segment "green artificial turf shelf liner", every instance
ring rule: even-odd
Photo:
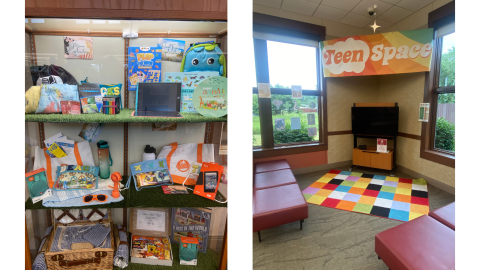
[[[208,248],[206,253],[199,252],[198,255],[197,265],[195,266],[184,265],[180,265],[179,256],[179,244],[171,243],[173,254],[173,266],[148,265],[144,264],[131,263],[129,257],[129,266],[122,269],[137,270],[164,269],[185,269],[189,270],[196,269],[203,269],[207,270],[218,269],[219,261],[215,258],[219,257],[217,253]],[[123,268],[114,267],[115,270],[120,270]]]
[[[162,187],[149,188],[145,188],[139,191],[136,190],[134,185],[132,182],[129,189],[121,191],[122,196],[124,196],[124,200],[120,202],[107,204],[101,204],[89,206],[75,207],[44,207],[40,201],[35,204],[33,204],[30,198],[25,202],[25,210],[48,209],[80,209],[103,208],[123,208],[140,207],[144,208],[153,207],[227,207],[227,203],[219,203],[197,195],[194,195],[192,191],[188,190],[189,194],[164,194]],[[225,197],[219,192],[217,192],[216,200],[225,201]],[[122,182],[125,186],[128,176],[124,176]]]
[[[181,112],[182,118],[149,117],[133,117],[131,116],[134,109],[123,109],[118,115],[106,115],[102,113],[73,115],[59,114],[25,114],[25,122],[61,122],[84,123],[113,123],[136,122],[148,122],[152,123],[169,122],[188,122],[192,123],[205,122],[227,122],[227,116],[221,117],[220,118],[203,116],[197,113],[187,113]]]

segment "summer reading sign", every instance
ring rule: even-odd
[[[356,36],[336,39],[321,42],[321,49],[324,72],[324,77],[338,77],[391,74],[421,72],[430,70],[430,66],[432,51],[433,28],[408,31],[394,32],[362,36]]]

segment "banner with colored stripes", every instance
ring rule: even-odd
[[[408,73],[429,71],[432,52],[433,28],[395,32],[361,36],[355,36],[325,41],[321,42],[321,49],[324,72],[324,77],[338,77]]]

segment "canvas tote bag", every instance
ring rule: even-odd
[[[44,168],[46,171],[47,180],[49,188],[53,188],[54,183],[56,179],[57,166],[61,166],[62,164],[71,165],[91,166],[95,166],[93,157],[89,141],[85,141],[83,142],[75,142],[74,147],[74,153],[62,158],[51,158],[46,152],[47,148],[42,149],[38,146],[35,147],[35,155],[34,166],[33,170]]]
[[[192,143],[179,145],[175,142],[169,146],[164,147],[158,155],[157,159],[166,158],[169,171],[174,183],[183,184],[188,174],[189,169],[193,162],[203,163],[204,162],[214,162],[214,144],[204,144],[202,143],[198,144]],[[196,185],[196,179],[190,178],[185,183],[185,185]]]

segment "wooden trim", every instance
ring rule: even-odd
[[[392,102],[388,103],[354,103],[355,107],[396,107],[396,103]]]
[[[148,37],[169,38],[217,38],[218,35],[215,33],[159,33],[161,32],[157,33],[153,32],[151,33],[145,32],[147,33],[138,33],[139,38],[144,37],[142,38]]]
[[[227,261],[228,257],[227,246],[228,248],[227,241],[227,221],[229,220],[227,220],[225,225],[224,236],[222,247],[221,255],[219,265],[219,269],[222,270],[226,270],[227,268]]]
[[[68,18],[91,19],[134,19],[145,20],[150,19],[173,20],[189,20],[212,21],[227,21],[227,12],[207,11],[172,10],[159,10],[115,9],[100,9],[78,8],[31,8],[25,7],[25,18]]]
[[[32,43],[32,49],[33,49],[31,53],[33,54],[33,59],[35,67],[36,66],[38,65],[37,62],[36,46],[35,41],[35,35],[33,34],[31,35]]]
[[[26,26],[25,27],[25,32],[30,34],[31,33],[34,31]]]
[[[228,33],[228,29],[221,32],[218,32],[217,36],[218,34],[218,36],[227,35]]]
[[[104,37],[123,37],[123,32],[115,32],[95,31],[91,32],[85,31],[50,31],[36,30],[32,32],[35,35],[45,35],[68,36],[81,36]],[[152,37],[156,37],[161,38],[159,37],[180,38],[216,38],[218,34],[214,33],[179,33],[157,32],[146,32],[144,33],[138,33],[138,38]]]
[[[286,29],[296,31],[312,34],[318,35],[321,37],[325,37],[326,33],[326,27],[324,26],[307,23],[288,19],[273,16],[259,13],[253,12],[253,23],[261,24],[273,27]]]
[[[34,30],[32,35],[42,35],[63,36],[81,36],[102,37],[122,37],[122,32],[111,32],[95,31],[91,32],[85,31],[52,31]]]
[[[25,269],[28,270],[32,270],[32,263],[30,249],[28,235],[27,225],[26,218],[25,219]]]
[[[207,124],[206,122],[204,138],[204,143],[209,144],[211,144],[213,142],[213,138],[214,122],[208,122]]]
[[[420,142],[420,158],[421,158],[450,167],[455,168],[455,155],[450,154],[443,151],[435,150],[434,145],[436,118],[438,94],[444,91],[447,92],[454,92],[454,88],[450,87],[439,89],[439,80],[441,64],[441,50],[443,43],[443,39],[439,38],[434,40],[430,72],[425,73],[424,95],[423,102],[426,103],[430,103],[430,114],[428,122],[422,122],[422,128]],[[428,26],[431,28],[435,28],[436,23],[447,17],[455,14],[455,0],[429,13],[428,20]]]
[[[288,155],[306,153],[313,152],[324,151],[328,150],[328,146],[325,144],[320,144],[312,144],[308,145],[304,144],[287,147],[285,146],[277,147],[269,149],[253,149],[253,159],[257,159],[264,158]]]
[[[404,137],[417,140],[421,140],[421,136],[407,133],[399,132],[398,131],[398,136]]]
[[[129,98],[128,79],[128,55],[129,39],[124,39],[124,108],[129,108]]]
[[[343,131],[334,131],[328,132],[328,136],[343,135],[348,134],[352,134],[352,130],[347,130]]]

